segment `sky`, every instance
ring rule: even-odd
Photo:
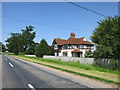
[[[21,30],[27,28],[25,27],[30,25],[34,26],[34,31],[36,32],[36,36],[34,40],[34,41],[39,43],[42,39],[42,38],[46,39],[47,42],[50,46],[55,38],[67,39],[70,37],[70,33],[72,32],[75,33],[75,37],[77,38],[86,37],[87,40],[91,42],[90,37],[97,26],[99,21],[105,18],[105,17],[102,16],[92,12],[86,10],[82,8],[78,7],[66,2],[2,2],[2,41],[5,45],[6,44],[5,40],[10,37],[10,33],[22,33]],[[100,13],[107,16],[111,16],[113,17],[116,15],[118,15],[118,3],[116,2],[73,2],[75,3],[89,9]]]

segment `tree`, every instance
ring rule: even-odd
[[[25,30],[20,30],[22,31],[22,35],[21,33],[23,39],[24,47],[23,46],[24,50],[25,52],[26,50],[26,49],[31,47],[34,43],[33,39],[35,38],[35,32],[32,32],[34,28],[33,26],[29,26],[28,28],[27,25]]]
[[[14,53],[14,54],[18,54],[19,52],[23,52],[23,48],[24,44],[23,45],[22,37],[20,33],[11,33],[11,37],[6,40],[7,43],[8,41],[8,44],[6,44],[8,48],[8,51]]]
[[[35,38],[35,32],[32,32],[34,27],[32,26],[27,27],[26,25],[26,30],[22,30],[21,29],[22,33],[11,33],[11,37],[9,38],[7,38],[6,42],[8,42],[7,47],[8,47],[8,51],[13,53],[16,54],[21,53],[25,53],[26,49],[31,47],[34,43],[33,39]]]
[[[0,52],[6,52],[7,49],[6,49],[5,45],[0,42]]]
[[[44,40],[46,39],[42,39],[40,43],[36,48],[35,52],[36,56],[41,57],[43,57],[43,55],[50,55],[51,54],[50,49],[46,41]]]
[[[119,59],[120,57],[119,51],[120,41],[120,30],[118,28],[118,16],[114,16],[116,17],[108,17],[104,19],[99,22],[98,23],[98,27],[94,29],[96,30],[94,32],[93,30],[93,35],[91,37],[92,42],[94,42],[96,46],[95,57],[96,58],[110,58]]]
[[[29,55],[34,55],[35,54],[35,50],[38,45],[38,43],[34,43],[26,49],[25,53]]]
[[[6,52],[7,50],[4,44],[2,44],[2,52]],[[0,44],[0,46],[1,46],[1,45]]]

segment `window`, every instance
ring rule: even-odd
[[[67,49],[69,47],[67,45],[63,45],[62,48],[63,49]]]
[[[67,52],[62,54],[64,55],[62,56],[67,56]]]
[[[90,49],[90,47],[91,46],[87,45],[87,49]]]
[[[67,45],[64,45],[64,49],[67,49]]]
[[[87,49],[90,49],[90,47],[91,46],[87,45]]]
[[[64,49],[64,46],[62,46],[62,49]]]
[[[79,48],[83,48],[83,45],[79,45]]]
[[[84,44],[84,48],[87,48],[86,44],[85,46]]]
[[[58,49],[58,45],[56,43],[54,46],[54,49]]]
[[[71,48],[70,47],[70,45],[67,45],[67,49]]]
[[[77,47],[77,45],[71,45],[72,50],[73,49],[76,49]]]

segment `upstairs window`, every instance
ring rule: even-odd
[[[56,43],[54,46],[55,51],[57,48],[58,50],[58,45]]]
[[[79,45],[78,47],[82,49],[83,47],[83,45]]]
[[[77,45],[71,45],[72,50],[73,49],[77,49]]]
[[[63,49],[68,49],[68,46],[67,45],[63,45],[62,48]]]
[[[86,46],[85,44],[83,48],[87,48],[87,44]]]

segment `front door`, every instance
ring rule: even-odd
[[[57,51],[57,56],[59,56],[59,53]]]

